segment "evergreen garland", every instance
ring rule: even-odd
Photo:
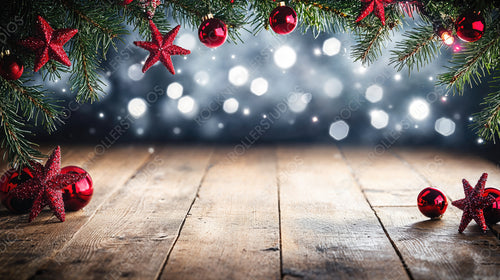
[[[25,73],[21,79],[13,81],[0,78],[0,90],[1,146],[4,150],[6,159],[14,166],[21,166],[33,159],[43,156],[29,139],[32,134],[30,126],[42,126],[48,132],[54,131],[63,117],[58,101],[51,98],[52,94],[33,82],[34,53],[17,45],[17,41],[32,36],[37,16],[45,18],[54,29],[65,28],[76,28],[79,32],[64,46],[72,63],[71,68],[50,60],[40,71],[44,81],[59,78],[61,73],[70,72],[71,90],[76,93],[75,99],[80,102],[95,102],[103,92],[102,71],[101,66],[110,48],[116,48],[128,32],[124,23],[132,25],[138,33],[146,39],[150,38],[147,15],[138,0],[127,5],[121,0],[3,0],[0,12],[0,54],[9,51],[24,61]],[[356,24],[355,20],[364,5],[360,0],[291,0],[285,2],[297,11],[302,31],[310,29],[316,34],[323,32],[348,32],[358,41],[352,49],[352,58],[365,64],[370,64],[379,58],[394,32],[402,29],[412,19],[404,14],[408,7],[414,7],[423,21],[417,27],[406,31],[403,40],[396,43],[395,49],[391,50],[391,62],[398,71],[406,68],[410,71],[417,70],[431,62],[440,55],[441,48],[447,48],[436,33],[437,26],[452,30],[454,20],[465,11],[481,11],[485,17],[486,28],[483,38],[477,42],[464,44],[464,49],[454,54],[447,69],[439,77],[438,83],[447,86],[453,93],[462,94],[466,88],[480,84],[485,77],[493,77],[492,92],[485,98],[482,111],[475,115],[475,127],[479,135],[487,140],[493,140],[500,135],[500,78],[498,66],[500,59],[500,20],[498,16],[500,1],[472,0],[457,0],[449,1],[433,0],[407,1],[395,0],[385,6],[386,25],[382,25],[379,19],[372,14]],[[240,32],[256,33],[269,28],[269,12],[276,7],[278,1],[268,0],[163,0],[152,20],[163,34],[176,25],[166,20],[171,16],[176,23],[186,25],[196,29],[201,23],[204,16],[210,13],[228,24],[229,40],[234,43],[241,42]]]

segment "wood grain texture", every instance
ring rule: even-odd
[[[475,185],[481,176],[485,172],[489,174],[486,185],[486,187],[491,187],[500,188],[500,170],[498,166],[477,156],[466,154],[451,153],[435,150],[396,150],[396,154],[411,165],[412,168],[427,178],[433,186],[435,186],[445,192],[447,196],[454,200],[460,199],[464,197],[462,179],[466,178],[473,187]]]
[[[402,255],[414,279],[458,279],[500,279],[500,241],[490,234],[485,235],[480,232],[478,226],[469,227],[466,234],[459,234],[457,230],[462,212],[454,208],[448,209],[442,220],[429,220],[422,216],[416,207],[383,207],[375,209],[377,213],[389,234],[394,241]]]
[[[176,237],[180,227],[185,218],[191,204],[195,197],[201,180],[206,171],[212,148],[181,147],[177,148],[172,147],[164,149],[153,155],[149,162],[107,201],[92,218],[53,259],[36,278],[41,279],[112,279],[128,278],[141,279],[155,279],[162,268],[168,251]]]
[[[193,206],[160,279],[280,279],[279,236],[278,202],[277,193],[276,160],[274,149],[268,148],[254,148],[237,153],[232,149],[217,149],[210,168],[200,189],[199,196]]]
[[[416,199],[415,190],[420,190],[428,186],[428,182],[421,176],[410,168],[402,161],[396,157],[388,150],[378,151],[374,149],[358,148],[346,148],[341,150],[349,165],[352,169],[365,194],[370,202],[372,206],[412,206],[416,205]]]
[[[0,279],[27,279],[38,273],[44,273],[40,269],[49,259],[69,241],[116,189],[121,187],[136,171],[145,161],[150,156],[145,148],[114,148],[105,152],[102,156],[88,161],[86,155],[93,153],[93,146],[73,152],[63,159],[63,165],[73,164],[86,166],[86,162],[92,161],[86,170],[91,174],[94,182],[94,194],[91,202],[82,211],[68,212],[64,224],[58,221],[49,210],[43,211],[37,219],[31,223],[27,223],[27,215],[11,215],[0,218],[6,221],[1,225],[0,240],[8,240],[7,245],[0,255]]]
[[[369,206],[351,174],[339,151],[334,147],[324,147],[302,148],[282,148],[278,149],[279,169],[283,272],[286,279],[406,279],[408,277],[395,251],[387,238],[374,213]]]

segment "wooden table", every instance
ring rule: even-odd
[[[432,150],[393,150],[362,148],[339,148],[335,146],[284,146],[240,147],[177,146],[155,147],[139,146],[102,148],[98,147],[63,147],[63,165],[80,165],[93,176],[95,191],[91,203],[81,211],[67,213],[66,222],[61,223],[46,209],[33,223],[27,223],[27,215],[12,215],[4,208],[0,208],[0,279],[473,279],[500,279],[500,225],[493,226],[483,235],[473,221],[462,235],[457,232],[462,212],[450,205],[442,220],[428,220],[416,208],[416,196],[426,186],[437,186],[446,193],[450,201],[464,197],[461,179],[466,178],[474,185],[484,171],[489,173],[487,187],[500,187],[500,171],[495,165],[477,157]]]

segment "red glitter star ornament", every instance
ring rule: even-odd
[[[487,229],[483,213],[483,209],[489,207],[495,202],[495,198],[491,196],[483,197],[485,185],[488,174],[484,172],[474,188],[472,188],[468,181],[465,179],[462,180],[465,194],[465,198],[452,202],[452,205],[464,211],[463,213],[458,232],[462,233],[470,222],[474,219],[480,227],[484,234]]]
[[[152,42],[139,41],[135,41],[134,44],[149,51],[150,54],[143,67],[142,72],[145,72],[158,61],[161,61],[171,74],[175,75],[175,70],[172,63],[170,55],[185,55],[190,54],[190,51],[172,44],[180,28],[180,25],[178,25],[171,31],[164,35],[161,34],[152,20],[149,21],[150,25],[152,36]]]
[[[381,21],[384,26],[385,24],[385,13],[384,8],[385,4],[388,4],[394,1],[392,0],[361,0],[361,2],[365,3],[365,5],[361,13],[356,20],[356,22],[358,22],[362,20],[371,13],[373,12]]]
[[[71,63],[66,53],[63,48],[63,45],[69,41],[78,31],[77,29],[63,29],[53,30],[47,21],[40,16],[38,16],[37,27],[40,38],[30,37],[20,41],[19,44],[34,51],[37,56],[35,60],[35,66],[34,71],[36,72],[51,59],[55,60],[67,66],[71,66]]]
[[[33,221],[38,215],[44,207],[48,205],[54,213],[57,218],[63,223],[65,219],[65,210],[61,190],[67,186],[76,183],[85,177],[88,174],[84,173],[80,174],[74,173],[61,174],[61,169],[60,165],[61,157],[60,148],[58,145],[49,158],[44,166],[37,162],[31,162],[33,178],[26,181],[10,191],[13,197],[20,199],[34,199],[29,218],[29,222]]]

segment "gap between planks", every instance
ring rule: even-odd
[[[370,201],[362,187],[359,179],[356,173],[350,164],[345,155],[345,154],[339,146],[338,148],[340,153],[344,161],[348,167],[354,180],[355,180],[356,184],[363,195],[365,199],[378,221],[391,245],[399,258],[405,271],[407,275],[410,280],[415,280],[399,249],[387,230],[385,226],[379,216],[377,212]],[[390,205],[384,207],[402,207],[398,206]],[[415,207],[413,206],[405,206],[408,207]]]

